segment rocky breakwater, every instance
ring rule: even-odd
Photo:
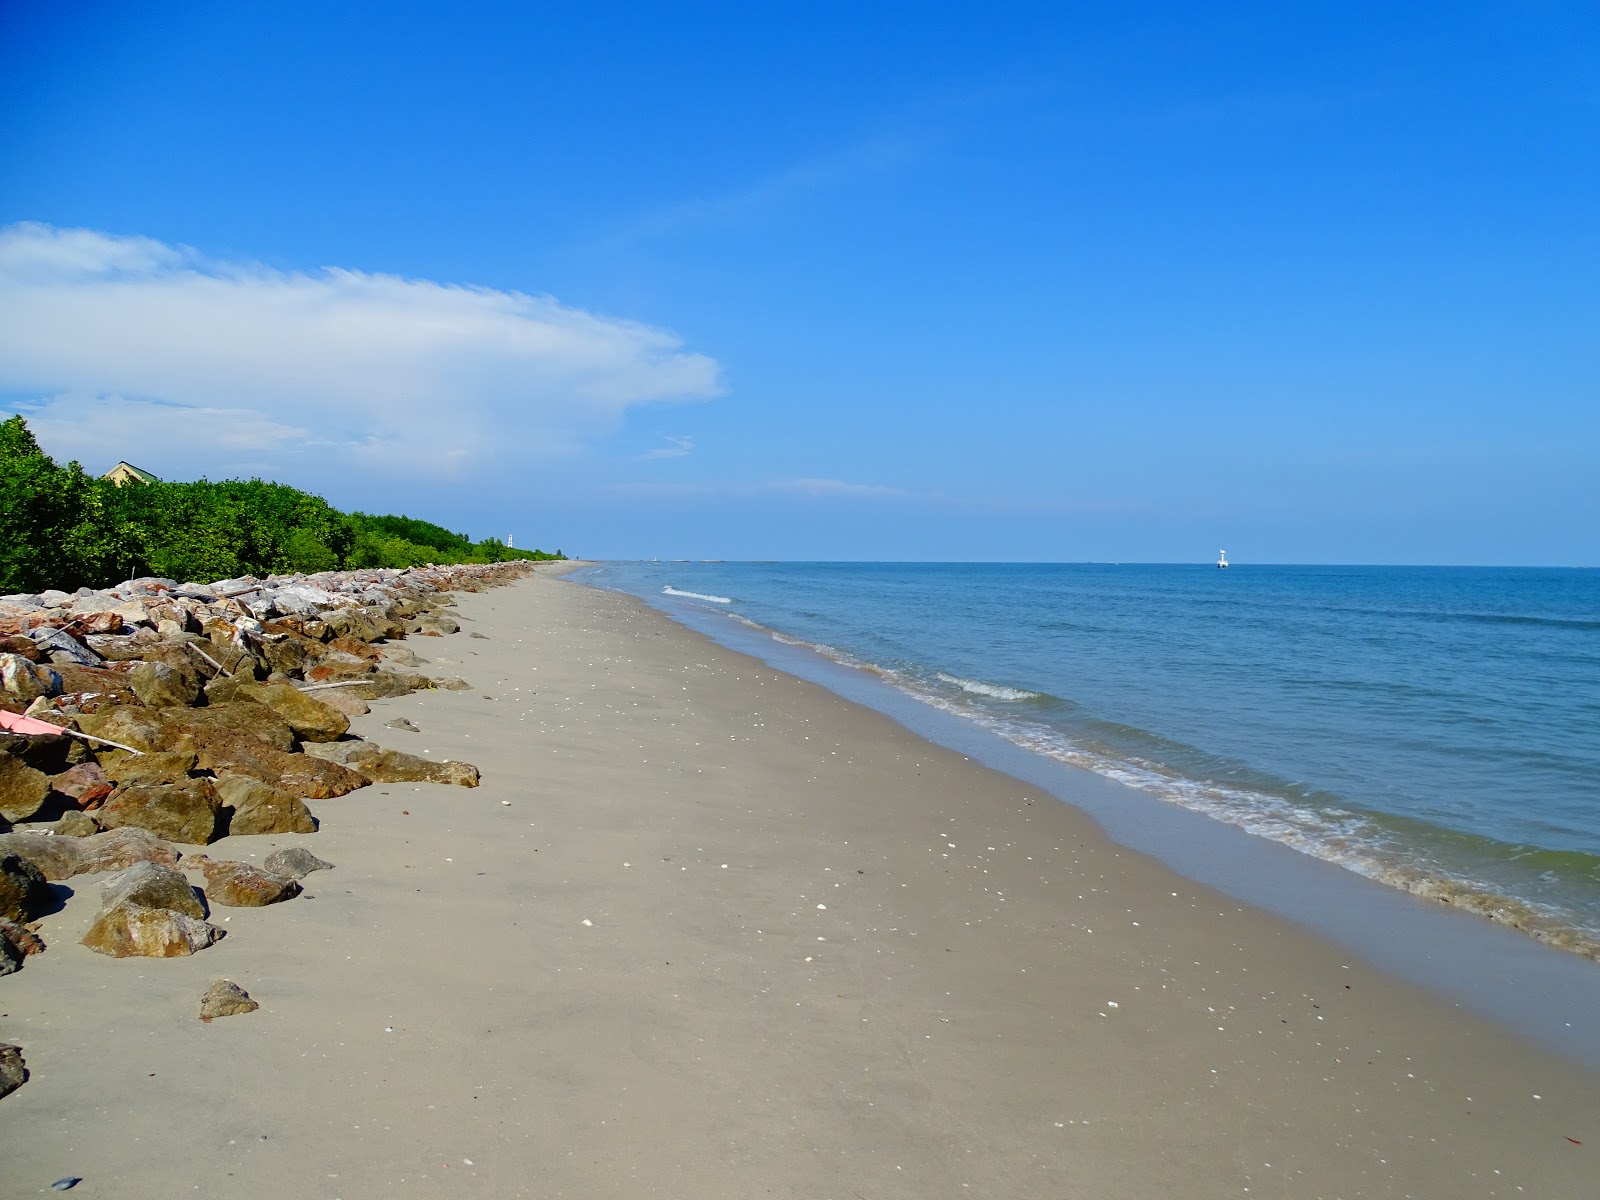
[[[261,868],[180,851],[231,835],[312,834],[319,824],[308,803],[338,797],[374,782],[423,781],[476,787],[479,772],[467,763],[429,761],[349,736],[349,717],[369,711],[367,702],[424,688],[468,686],[420,674],[421,659],[400,642],[458,633],[449,594],[509,583],[530,569],[516,563],[233,579],[204,584],[145,577],[104,590],[0,596],[0,712],[61,728],[60,735],[16,719],[0,723],[0,977],[44,949],[39,920],[62,905],[56,883],[84,874],[119,872],[102,883],[100,913],[82,944],[105,955],[167,957],[192,954],[213,944],[223,931],[208,922],[210,903],[258,906],[294,899],[304,870],[327,866],[308,853]],[[204,873],[203,890],[189,883],[188,869]]]

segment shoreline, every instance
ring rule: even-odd
[[[26,1043],[34,1079],[2,1102],[19,1193],[79,1174],[81,1194],[150,1194],[194,1186],[238,1196],[443,1194],[748,1196],[1175,1195],[1580,1195],[1600,1123],[1600,1077],[1360,962],[1291,922],[1243,906],[1111,841],[1089,817],[855,703],[712,642],[630,596],[558,583],[549,569],[508,587],[456,597],[472,632],[428,644],[433,671],[464,674],[476,687],[382,700],[352,730],[395,748],[478,764],[483,786],[379,785],[314,805],[321,833],[216,842],[212,854],[246,857],[297,843],[336,863],[291,904],[232,912],[234,936],[188,960],[107,962],[75,945],[83,903],[45,920],[50,951],[0,983],[4,1039]],[[192,1009],[207,981],[224,973],[249,989],[262,1011],[201,1026]]]

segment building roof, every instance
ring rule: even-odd
[[[125,461],[121,461],[101,477],[119,485],[129,482],[153,483],[160,481],[158,477]]]

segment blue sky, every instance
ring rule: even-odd
[[[26,413],[50,451],[102,470],[121,456],[169,476],[263,474],[318,491],[340,506],[395,511],[596,556],[1204,561],[1223,545],[1237,561],[1600,563],[1600,8],[1588,3],[1419,4],[811,5],[60,4],[0,3],[0,405]]]

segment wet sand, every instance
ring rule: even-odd
[[[22,1043],[34,1078],[0,1104],[0,1194],[31,1195],[76,1174],[78,1196],[838,1197],[1591,1196],[1600,1141],[1600,1077],[1371,968],[1300,928],[1226,899],[1112,843],[1083,815],[863,708],[709,642],[632,599],[541,576],[460,600],[466,635],[412,642],[439,675],[464,675],[475,688],[378,702],[356,730],[389,746],[477,763],[482,788],[383,784],[312,806],[324,828],[303,838],[229,838],[207,852],[242,859],[300,841],[337,867],[308,877],[306,896],[265,910],[216,910],[231,936],[191,959],[110,961],[75,945],[95,909],[93,881],[42,929],[51,949],[0,983],[0,1040]],[[263,1008],[204,1026],[196,1018],[200,993],[219,976],[240,982]],[[403,715],[420,733],[384,728]]]

